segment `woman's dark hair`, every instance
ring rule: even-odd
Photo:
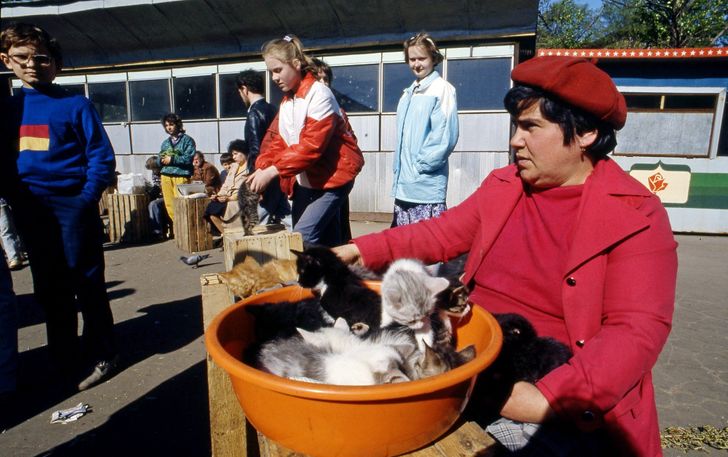
[[[172,123],[175,125],[180,133],[185,133],[182,120],[180,116],[174,113],[167,113],[161,118],[161,123],[163,127],[167,122]]]
[[[227,149],[228,153],[232,154],[232,151],[238,151],[243,153],[247,156],[249,152],[248,145],[246,141],[242,139],[237,139],[230,142]]]
[[[570,145],[574,139],[575,135],[580,135],[593,130],[597,130],[597,138],[591,145],[586,148],[586,152],[595,160],[599,160],[603,158],[617,146],[615,130],[612,126],[600,120],[591,114],[568,104],[540,89],[528,86],[517,85],[510,89],[504,99],[504,106],[511,116],[515,117],[538,102],[542,114],[546,119],[559,125],[564,137],[564,145]]]
[[[205,158],[203,153],[200,151],[196,151],[193,155],[193,159],[195,158],[199,158],[203,163],[205,162]]]
[[[239,74],[236,78],[236,84],[239,90],[244,86],[250,91],[257,94],[265,94],[265,81],[262,73],[252,69],[248,69],[239,73]]]

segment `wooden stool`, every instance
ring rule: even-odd
[[[253,230],[253,235],[245,236],[242,228],[225,228],[223,235],[223,244],[226,270],[231,270],[234,265],[243,259],[250,253],[261,263],[271,259],[292,259],[293,255],[289,249],[303,251],[303,243],[301,233],[293,233],[286,231],[283,225],[274,224],[263,226],[256,226]]]
[[[151,230],[148,213],[148,208],[149,200],[147,194],[117,194],[107,194],[107,204],[109,220],[109,238],[112,243],[125,242],[141,242],[150,239]]]
[[[196,252],[208,250],[213,248],[213,242],[212,237],[209,231],[207,222],[203,218],[205,209],[210,200],[207,198],[188,198],[176,197],[173,202],[174,206],[174,236],[176,244],[178,248],[187,252]]]
[[[256,430],[247,420],[237,400],[228,374],[214,362],[208,353],[207,363],[210,427],[212,454],[217,457],[306,457],[281,446]],[[449,457],[453,456],[472,457],[488,457],[495,449],[495,442],[477,423],[460,421],[449,431],[429,446],[405,455],[413,457]],[[215,316],[233,303],[232,295],[216,274],[202,274],[201,279],[203,324],[206,329]]]

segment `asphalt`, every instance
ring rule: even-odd
[[[0,435],[0,456],[154,456],[159,455],[210,456],[207,393],[199,278],[201,274],[224,271],[223,253],[218,250],[207,251],[212,255],[196,270],[178,261],[181,254],[172,241],[146,245],[109,245],[106,250],[106,277],[116,324],[115,328],[123,356],[119,373],[108,381],[84,392],[74,392],[63,387],[53,376],[49,366],[42,312],[34,302],[29,267],[13,273],[14,286],[19,302],[20,387],[16,411],[0,410],[0,418],[9,425]],[[661,427],[711,425],[721,428],[728,426],[728,311],[725,297],[728,293],[728,237],[716,236],[678,235],[680,263],[673,330],[654,370],[657,403]],[[66,424],[50,424],[52,411],[80,404],[89,404],[92,411],[76,421]],[[354,236],[385,228],[383,223],[353,222]],[[706,452],[665,449],[666,456],[705,455]],[[724,455],[728,452],[711,449],[711,455]]]

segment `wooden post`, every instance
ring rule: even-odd
[[[110,241],[114,243],[123,242],[140,242],[148,240],[150,236],[151,230],[148,213],[148,208],[149,200],[147,194],[117,194],[107,194],[107,204],[109,216],[109,235]]]
[[[188,198],[176,197],[174,200],[174,231],[175,241],[178,248],[187,252],[196,252],[208,250],[213,248],[213,244],[212,237],[208,229],[207,223],[203,218],[205,209],[210,200],[207,198]]]
[[[260,264],[272,259],[292,259],[293,255],[289,249],[303,250],[303,241],[300,233],[286,231],[283,226],[259,226],[254,229],[254,235],[245,236],[242,229],[225,229],[223,236],[223,242],[225,261],[225,266],[228,271],[248,254],[253,255]]]
[[[230,379],[226,372],[216,365],[208,353],[207,358],[207,369],[212,455],[216,457],[244,457],[248,455],[246,449],[246,422],[244,414],[233,391]],[[209,326],[214,317],[232,303],[233,298],[225,285],[218,278],[217,274],[202,274],[201,279],[203,324],[205,329]]]

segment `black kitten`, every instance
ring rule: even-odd
[[[483,425],[489,424],[500,417],[499,413],[510,395],[513,386],[518,380],[534,383],[540,379],[555,368],[565,363],[571,358],[572,354],[568,346],[550,337],[539,337],[531,323],[520,314],[494,314],[503,332],[503,342],[501,351],[493,364],[479,375],[466,412],[468,416]]]
[[[361,278],[354,273],[330,248],[321,246],[310,246],[302,252],[291,250],[297,257],[298,282],[302,287],[311,288],[320,298],[321,307],[334,319],[340,317],[346,320],[350,325],[363,324],[369,329],[379,328],[381,321],[381,298],[377,293],[366,286]]]
[[[284,302],[255,305],[250,305],[245,308],[255,319],[256,342],[260,344],[278,338],[287,338],[298,334],[296,329],[300,328],[310,331],[315,331],[325,326],[331,326],[334,322],[327,319],[318,299],[314,298],[293,302]]]

